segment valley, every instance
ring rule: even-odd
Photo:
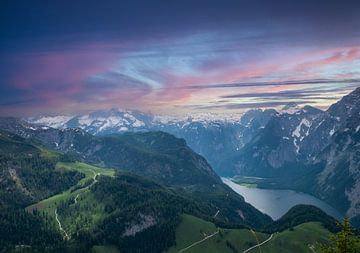
[[[106,128],[108,132],[96,132],[92,125],[103,113],[94,113],[84,121],[84,115],[74,119],[64,118],[71,123],[54,128],[17,118],[0,118],[0,181],[0,209],[3,213],[4,232],[0,228],[0,234],[13,230],[0,245],[12,252],[21,245],[35,252],[40,248],[48,248],[50,252],[60,253],[113,252],[121,253],[230,252],[300,252],[319,251],[319,243],[329,244],[330,235],[337,232],[336,221],[349,213],[355,227],[358,223],[357,186],[359,135],[357,109],[347,115],[347,124],[341,124],[333,114],[349,104],[354,104],[360,90],[359,88],[325,112],[306,106],[291,113],[271,110],[253,110],[243,115],[240,122],[201,121],[173,122],[146,120],[145,114],[137,113],[140,118],[123,111],[111,110],[108,117],[125,117],[137,130],[119,132],[119,128]],[[337,128],[317,152],[306,145],[320,145],[315,136],[327,137],[318,128],[311,129],[321,119],[328,122],[325,131]],[[27,233],[20,242],[23,227],[35,233]],[[71,128],[68,124],[75,124],[84,123],[80,128]],[[231,179],[220,176],[237,176]]]
[[[289,189],[310,194],[335,207],[343,215],[347,215],[354,220],[359,220],[360,211],[359,206],[359,164],[360,117],[360,88],[356,88],[324,111],[309,105],[302,106],[290,102],[281,109],[254,109],[247,111],[241,116],[235,116],[221,120],[208,117],[171,118],[158,116],[137,111],[114,109],[67,117],[56,116],[52,117],[40,117],[28,119],[29,122],[51,125],[61,129],[72,127],[80,128],[98,136],[120,133],[152,131],[165,131],[185,140],[187,145],[207,160],[217,174],[224,177],[231,177],[237,175],[253,177],[276,178],[271,184],[261,182],[262,188],[268,188]]]
[[[360,253],[360,0],[149,0],[25,1],[3,0],[0,6],[0,253]]]

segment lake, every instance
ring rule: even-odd
[[[279,219],[283,215],[292,207],[298,204],[306,204],[313,205],[321,209],[328,214],[336,218],[341,219],[342,215],[334,208],[329,205],[323,201],[311,195],[291,190],[259,189],[261,188],[248,187],[236,184],[228,178],[222,178],[222,181],[236,192],[245,198],[245,201],[249,203],[262,212],[267,214],[275,220]]]

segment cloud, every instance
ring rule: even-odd
[[[249,107],[253,101],[265,104],[278,99],[288,100],[321,101],[322,105],[329,103],[360,83],[359,61],[357,60],[360,50],[353,46],[333,47],[331,43],[321,43],[309,46],[306,39],[300,40],[298,44],[291,44],[296,40],[282,29],[267,32],[265,28],[238,30],[230,28],[220,32],[208,31],[194,31],[190,33],[175,33],[170,36],[150,37],[140,40],[105,36],[98,40],[87,41],[85,36],[79,35],[58,41],[47,37],[35,46],[31,43],[18,50],[2,53],[0,39],[0,99],[4,107],[19,112],[34,110],[48,112],[68,110],[76,112],[89,108],[101,109],[115,107],[169,111],[170,114],[177,104],[183,104],[181,108],[198,110],[184,105],[201,103],[205,106],[216,100],[220,101],[217,108],[227,109],[240,108],[240,102]],[[308,91],[303,89],[316,87],[319,89]],[[237,105],[231,105],[236,99]],[[327,92],[325,97],[321,92]]]
[[[223,109],[233,110],[242,109],[266,108],[272,108],[289,104],[291,102],[295,102],[295,103],[300,105],[305,104],[309,104],[314,103],[314,101],[308,100],[306,101],[302,100],[299,100],[295,101],[280,101],[264,102],[244,103],[232,103],[228,104],[212,105],[194,105],[190,106],[194,109],[201,110]]]
[[[280,99],[278,98],[287,99],[294,99],[309,98],[319,100],[323,99],[324,100],[329,100],[329,94],[333,94],[339,92],[344,92],[344,87],[336,88],[322,87],[324,88],[297,89],[285,90],[277,92],[270,92],[272,91],[264,92],[250,92],[220,96],[222,98],[250,98],[273,99]]]
[[[312,79],[310,80],[292,80],[273,82],[274,81],[268,82],[245,82],[227,83],[213,84],[195,85],[191,85],[184,87],[180,87],[178,88],[193,89],[210,89],[227,88],[250,87],[258,87],[279,86],[302,85],[326,84],[358,84],[360,83],[360,79],[346,79],[342,80],[320,79]]]

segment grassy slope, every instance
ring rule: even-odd
[[[312,222],[296,226],[293,231],[287,230],[275,235],[271,241],[261,247],[262,253],[271,252],[309,252],[308,245],[318,242],[325,242],[329,235],[328,231],[322,227],[319,223]],[[86,177],[79,181],[78,184],[67,191],[49,198],[29,207],[28,210],[36,208],[47,212],[51,217],[54,216],[55,208],[61,201],[75,198],[77,194],[81,193],[78,199],[78,206],[80,209],[82,205],[92,205],[96,202],[91,194],[87,194],[81,187],[86,186],[93,178],[94,172],[106,176],[114,176],[114,171],[111,169],[104,169],[77,162],[78,163],[58,163],[56,168],[60,171],[74,170],[84,174]],[[230,243],[239,253],[258,243],[255,237],[251,231],[244,229],[220,229],[218,234],[184,252],[195,253],[202,252],[211,253],[215,252],[230,253],[235,252],[229,246]],[[177,229],[176,234],[176,245],[169,250],[168,253],[174,253],[204,238],[204,236],[212,234],[218,230],[214,224],[189,215],[183,215],[183,220]],[[83,229],[92,229],[84,227],[87,219],[89,226],[101,218],[102,206],[96,204],[97,211],[91,210],[88,214],[84,214],[85,220],[75,220],[67,219],[61,221],[70,234],[78,230],[77,224],[81,224]],[[119,252],[116,247],[110,246],[94,246],[92,252],[96,253],[109,252]],[[259,242],[261,242],[267,239],[270,235],[256,232]],[[255,248],[253,252],[257,252]]]
[[[299,252],[297,253],[306,252],[311,252],[308,246],[311,245],[317,246],[317,243],[320,242],[327,243],[330,233],[330,232],[322,227],[320,223],[314,222],[309,222],[296,226],[293,231],[286,230],[278,234],[275,234],[273,239],[267,244],[262,247],[262,253],[270,253],[277,252],[288,253]],[[316,252],[320,252],[319,251],[316,246]]]
[[[264,253],[289,252],[295,252],[299,253],[306,252],[310,252],[308,246],[309,244],[316,245],[316,242],[326,242],[330,233],[319,224],[321,223],[310,222],[295,227],[293,231],[287,230],[274,235],[273,239],[261,247],[261,251]],[[244,229],[220,229],[220,233],[205,241],[185,251],[187,253],[196,253],[200,252],[213,253],[219,252],[226,253],[236,252],[226,245],[229,244],[233,245],[237,252],[242,252],[254,245],[257,244],[255,236],[251,231]],[[167,253],[175,253],[185,248],[195,242],[204,238],[204,232],[208,235],[217,231],[217,229],[213,223],[207,222],[189,215],[184,215],[183,220],[177,230],[176,246],[172,247]],[[256,232],[259,241],[261,242],[267,239],[271,235]],[[257,248],[249,252],[258,252]]]
[[[26,208],[29,211],[36,209],[47,212],[52,218],[54,215],[55,209],[57,205],[62,201],[67,200],[71,198],[74,199],[80,192],[81,194],[84,190],[80,187],[84,187],[87,182],[93,178],[94,172],[106,176],[114,176],[114,170],[110,169],[100,168],[83,163],[78,162],[74,163],[58,163],[55,168],[60,171],[78,171],[86,176],[78,182],[79,183],[66,191],[43,200]],[[74,191],[74,189],[78,189]]]
[[[62,163],[58,162],[56,166],[56,170],[61,171],[78,171],[86,176],[78,182],[75,186],[64,192],[43,200],[26,208],[29,211],[36,209],[44,211],[54,218],[54,224],[55,222],[55,209],[60,202],[75,198],[79,193],[78,202],[79,207],[85,205],[91,205],[96,202],[89,193],[88,195],[82,187],[86,187],[87,183],[92,182],[95,173],[100,175],[113,177],[115,173],[114,169],[101,168],[78,162],[74,163]],[[66,227],[66,231],[71,234],[78,230],[77,224],[83,224],[82,229],[88,229],[101,218],[99,214],[103,211],[99,209],[103,208],[97,202],[96,207],[96,211],[89,209],[89,213],[83,213],[83,218],[87,220],[89,227],[84,226],[85,222],[82,220],[71,220],[71,218],[64,220],[62,220],[62,225]],[[91,253],[101,253],[105,252],[112,253],[119,253],[118,249],[113,246],[94,246]]]

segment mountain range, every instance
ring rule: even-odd
[[[33,123],[47,125],[65,129],[71,127],[79,128],[96,135],[105,135],[113,133],[125,132],[164,131],[185,139],[187,144],[196,152],[205,157],[209,163],[219,175],[226,176],[241,175],[246,176],[271,177],[275,182],[271,187],[288,188],[307,192],[313,194],[331,204],[345,214],[354,218],[360,214],[359,204],[360,184],[359,144],[360,124],[360,88],[358,88],[324,111],[310,106],[300,107],[293,103],[286,106],[281,111],[269,110],[251,110],[243,114],[242,117],[225,120],[201,118],[171,119],[135,111],[113,109],[109,111],[100,111],[89,114],[70,117],[61,116],[32,118],[26,120]],[[269,184],[262,187],[270,187]]]
[[[200,155],[204,156],[217,173],[223,175],[219,162],[233,153],[242,148],[260,129],[264,127],[270,118],[277,113],[275,110],[250,110],[241,117],[235,116],[224,119],[213,118],[206,114],[195,117],[186,117],[180,118],[161,116],[155,116],[151,114],[132,110],[113,109],[106,111],[98,111],[88,114],[72,116],[42,116],[23,119],[30,123],[61,129],[74,128],[79,128],[93,135],[102,136],[116,133],[158,131],[164,131],[186,140],[187,145]]]
[[[354,226],[360,226],[360,143],[360,87],[324,111],[310,106],[300,107],[290,103],[282,111],[268,110],[250,110],[238,119],[227,120],[194,118],[177,119],[155,116],[137,111],[127,111],[116,109],[71,117],[57,116],[26,119],[12,118],[0,118],[0,225],[0,244],[7,253],[20,248],[36,252],[45,248],[50,252],[99,252],[111,250],[118,252],[178,252],[177,243],[192,243],[198,235],[183,242],[184,235],[183,226],[199,226],[200,232],[211,227],[225,232],[218,239],[223,251],[243,250],[247,245],[236,245],[226,234],[242,229],[256,229],[265,240],[266,233],[282,232],[295,226],[309,226],[319,233],[312,238],[335,231],[335,220],[314,207],[296,206],[275,223],[270,217],[257,210],[221,181],[220,176],[246,176],[267,178],[259,182],[258,187],[292,189],[312,194],[324,200],[352,219]],[[320,222],[326,227],[318,228],[316,224],[306,224],[311,221]],[[280,249],[294,246],[279,244]]]
[[[278,238],[271,247],[291,249],[296,241],[279,245],[290,229],[301,237],[315,229],[321,234],[315,234],[301,243],[301,252],[306,252],[307,244],[322,240],[323,236],[335,231],[335,219],[330,217],[315,207],[307,206],[296,206],[280,220],[274,223],[271,218],[245,202],[243,198],[224,184],[204,158],[191,150],[183,140],[164,132],[140,132],[94,136],[80,129],[58,129],[32,124],[16,118],[0,118],[0,240],[1,252],[44,252],[135,252],[171,252],[181,244],[188,245],[209,233],[213,233],[222,252],[229,252],[246,249],[255,243],[255,238],[247,235],[252,233],[264,239],[272,233],[280,232]],[[182,232],[182,226],[190,228]]]

